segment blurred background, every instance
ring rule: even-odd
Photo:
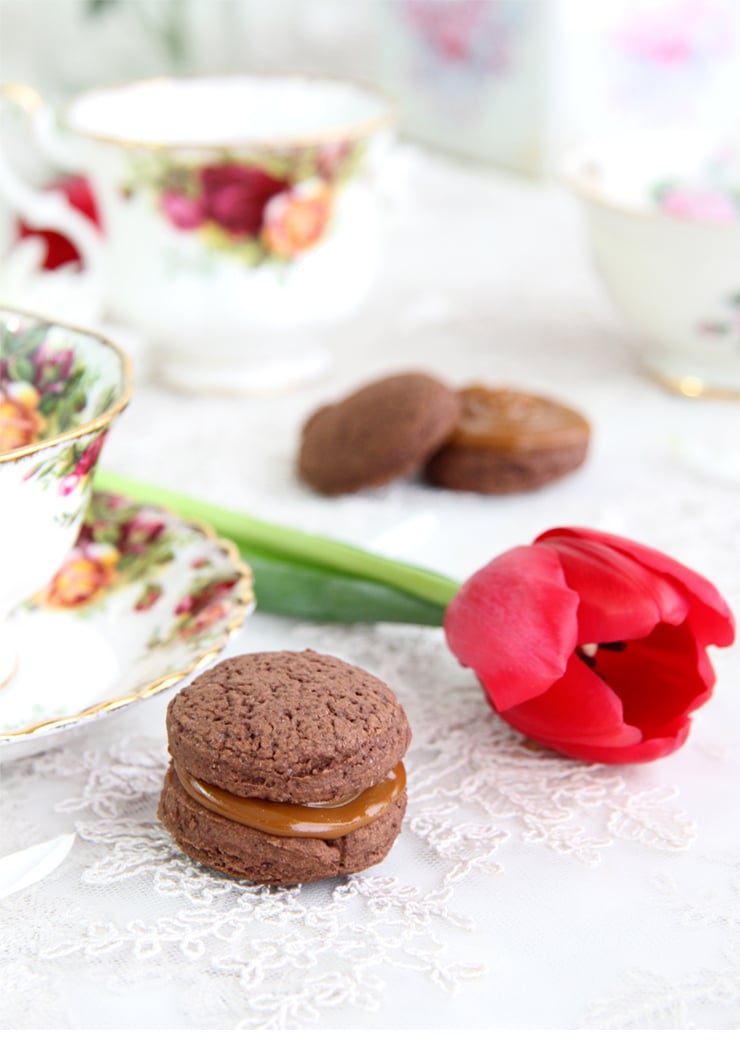
[[[433,307],[419,308],[427,323],[442,316],[441,300],[458,297],[460,319],[486,313],[497,281],[499,305],[505,306],[517,259],[524,270],[561,274],[560,249],[546,230],[553,222],[538,215],[551,204],[535,197],[543,184],[552,184],[568,148],[592,137],[664,128],[697,129],[732,144],[740,128],[740,0],[444,0],[0,0],[0,80],[30,83],[55,108],[88,87],[155,76],[242,72],[319,73],[347,77],[380,87],[397,102],[403,148],[383,171],[389,225],[395,225],[394,255],[402,244],[406,257],[387,264],[387,296],[397,296],[407,282],[409,304],[421,295],[419,275],[441,292]],[[0,201],[0,302],[91,327],[99,323],[101,306],[82,281],[69,282],[66,268],[50,274],[37,238],[18,241],[18,219]],[[56,178],[33,145],[28,122],[19,107],[2,110],[2,149],[13,166],[38,185]],[[65,194],[89,216],[95,206],[79,185],[65,183]],[[446,182],[419,161],[433,156],[459,174]],[[693,275],[695,249],[690,248],[689,276]],[[480,225],[482,209],[493,224]]]
[[[52,102],[60,103],[90,85],[161,74],[248,71],[313,71],[349,76],[382,85],[398,99],[405,136],[472,158],[535,177],[551,170],[563,146],[590,134],[655,124],[731,129],[740,117],[740,2],[734,0],[490,0],[155,0],[0,0],[0,77],[30,82]]]

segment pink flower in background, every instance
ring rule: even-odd
[[[263,242],[270,252],[286,259],[294,258],[312,247],[322,238],[330,216],[333,198],[330,186],[319,180],[312,180],[272,198],[266,207],[262,237]]]
[[[719,189],[695,189],[684,187],[675,187],[662,194],[660,198],[660,209],[669,215],[686,219],[719,223],[737,222],[740,217],[738,206],[729,194]]]
[[[473,50],[480,35],[481,24],[485,19],[488,0],[423,0],[407,0],[406,9],[409,21],[417,28],[440,55],[449,60],[456,61],[464,61]]]
[[[288,189],[290,185],[286,181],[277,179],[259,169],[232,163],[205,167],[201,172],[202,193],[201,202],[205,219],[211,220],[233,235],[255,237],[259,235],[262,226],[265,209],[270,199]]]
[[[732,46],[732,21],[727,3],[719,3],[715,0],[682,0],[673,4],[665,4],[658,10],[635,10],[627,16],[615,35],[618,46],[627,53],[665,68],[679,66],[724,53]]]
[[[191,230],[199,226],[205,218],[205,211],[202,202],[198,199],[188,196],[177,190],[165,190],[162,195],[160,201],[163,211],[175,227],[182,230]]]

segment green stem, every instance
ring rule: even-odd
[[[275,597],[275,603],[262,607],[274,612],[295,612],[297,607],[288,604],[281,610],[278,604],[278,580],[283,590],[288,573],[321,590],[326,598],[334,597],[337,616],[331,617],[332,607],[328,602],[321,610],[324,619],[361,619],[362,605],[367,607],[366,620],[393,619],[416,623],[441,624],[446,606],[460,588],[456,581],[428,570],[374,554],[355,546],[272,523],[161,487],[100,470],[96,475],[96,487],[125,495],[137,501],[163,506],[182,516],[206,522],[219,534],[232,540],[245,558],[254,564],[258,601],[260,597],[259,568],[263,577],[263,597]],[[384,607],[383,598],[389,599],[396,595],[396,606]],[[353,594],[352,605],[347,608],[347,598]],[[385,612],[397,614],[383,618]]]

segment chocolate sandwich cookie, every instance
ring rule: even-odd
[[[251,653],[222,661],[179,692],[168,705],[167,726],[171,762],[160,799],[158,816],[182,850],[204,865],[242,879],[271,884],[294,884],[358,872],[383,860],[398,835],[406,806],[405,775],[402,759],[411,739],[406,715],[390,687],[374,676],[337,658],[308,651]]]
[[[574,470],[585,461],[590,435],[590,424],[581,414],[571,408],[545,397],[507,389],[496,389],[474,386],[461,390],[461,419],[449,441],[429,460],[424,474],[431,483],[450,489],[491,494],[506,494],[536,489]]]
[[[320,408],[308,420],[303,427],[298,462],[298,472],[301,478],[314,489],[326,495],[338,495],[378,486],[416,472],[452,433],[460,414],[459,397],[446,384],[428,374],[411,372],[386,377],[363,387],[339,402]]]

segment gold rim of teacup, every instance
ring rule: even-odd
[[[80,93],[64,107],[64,124],[73,133],[85,139],[139,150],[162,151],[186,151],[212,153],[226,153],[240,150],[261,151],[298,149],[325,144],[360,140],[398,121],[398,104],[378,86],[357,79],[310,73],[256,73],[167,76],[145,78],[102,85]],[[319,82],[360,89],[378,101],[380,111],[377,116],[345,125],[327,127],[310,134],[278,137],[236,137],[225,143],[178,141],[141,140],[131,137],[93,132],[74,122],[69,114],[79,101],[119,90],[151,85],[209,81],[276,81]],[[27,86],[19,85],[21,91],[16,100],[28,110],[36,109],[41,99],[31,88],[29,97],[22,94]]]
[[[0,317],[13,316],[26,320],[30,320],[52,327],[58,327],[71,333],[94,339],[112,351],[117,357],[122,369],[121,394],[111,407],[83,425],[65,431],[24,446],[0,453],[0,464],[14,461],[98,431],[108,426],[125,408],[131,400],[133,381],[133,371],[130,358],[117,344],[98,332],[52,319],[4,305],[0,305]]]
[[[41,720],[14,731],[0,732],[0,752],[4,743],[9,744],[19,738],[68,726],[103,713],[107,713],[164,691],[181,682],[194,672],[216,660],[231,639],[243,626],[255,605],[254,580],[252,569],[241,557],[237,547],[232,541],[219,536],[209,524],[196,519],[186,518],[165,507],[155,507],[183,524],[187,524],[215,543],[233,565],[240,578],[238,590],[235,599],[235,610],[218,641],[205,650],[184,667],[153,680],[144,686],[123,695],[97,703],[75,714]],[[141,506],[156,506],[147,502]]]
[[[645,374],[669,392],[693,399],[705,398],[735,402],[740,400],[740,388],[733,387],[727,388],[706,382],[697,375],[687,373],[674,375],[666,372],[650,364],[643,364],[642,369]]]
[[[597,154],[598,142],[577,146],[566,153],[559,174],[561,181],[582,198],[590,202],[606,207],[612,211],[635,218],[656,220],[659,222],[709,231],[729,231],[737,234],[737,224],[720,224],[698,218],[682,216],[659,210],[649,203],[641,205],[628,203],[618,198],[610,196],[597,185],[596,181],[602,178],[604,170],[604,162]]]

